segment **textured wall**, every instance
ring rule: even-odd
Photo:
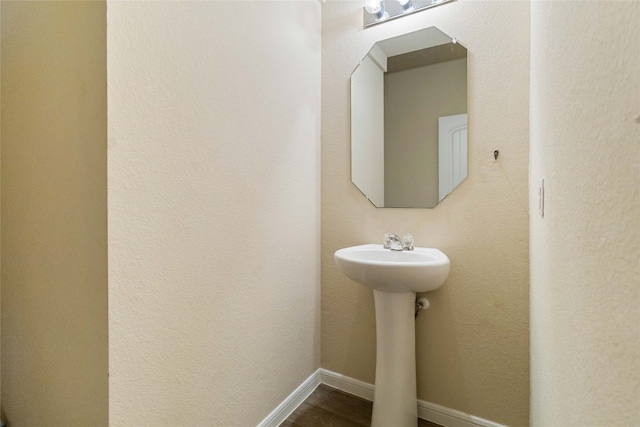
[[[104,2],[22,2],[2,1],[2,10],[2,134],[2,394],[3,410],[12,426],[104,426],[108,424],[107,249],[106,138],[106,7]]]
[[[256,425],[319,366],[319,239],[320,23],[320,5],[316,2],[109,2],[108,9],[109,127],[109,230],[110,422],[112,426],[198,425],[227,426]]]
[[[2,39],[1,34],[2,21],[1,17],[2,13],[1,12],[2,8],[0,4],[0,107],[1,105],[1,43]],[[1,399],[2,395],[1,390],[1,357],[2,353],[1,348],[1,334],[0,337],[0,418],[2,415],[2,406]],[[0,194],[1,192],[1,116],[2,116],[0,112]],[[1,271],[1,243],[0,245],[0,273]],[[0,297],[1,295],[1,272],[0,274]],[[1,195],[0,197],[0,218],[1,216]],[[1,312],[0,308],[0,330],[1,332]],[[1,241],[1,224],[0,226],[0,243]],[[1,298],[0,300],[0,307],[1,309]]]
[[[532,424],[538,426],[634,426],[640,424],[640,292],[639,283],[640,201],[639,182],[640,124],[634,121],[640,114],[640,2],[536,2],[532,3],[531,52],[531,339]],[[541,178],[545,179],[545,217],[538,217],[537,187]]]
[[[322,107],[322,367],[368,382],[374,382],[375,350],[375,326],[372,292],[346,279],[333,263],[333,252],[341,247],[381,241],[385,232],[413,233],[418,246],[438,247],[451,257],[452,267],[449,279],[440,290],[427,294],[433,306],[417,319],[418,398],[498,422],[516,426],[529,424],[529,337],[528,202],[529,8],[528,2],[482,2],[461,0],[367,29],[362,30],[362,4],[358,2],[328,2],[323,6]],[[433,25],[459,40],[469,51],[469,178],[435,209],[375,209],[349,181],[349,75],[375,41]],[[501,153],[498,162],[492,156],[497,148]]]

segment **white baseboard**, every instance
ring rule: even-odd
[[[421,400],[418,400],[418,417],[425,420],[438,424],[445,427],[506,427],[505,425],[467,414],[466,413]]]
[[[298,387],[275,409],[256,427],[277,427],[292,414],[295,410],[314,391],[321,382],[321,376],[320,369],[318,369]]]
[[[321,368],[320,368],[306,380],[270,414],[257,427],[278,427],[314,390],[321,383],[372,402],[374,395],[374,385]],[[445,427],[507,427],[501,424],[497,423],[459,411],[421,400],[418,400],[418,417]]]
[[[369,401],[373,401],[374,395],[374,385],[337,373],[321,368],[317,370],[320,374],[320,379],[321,383]]]

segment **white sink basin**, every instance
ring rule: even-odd
[[[351,279],[375,290],[398,293],[410,292],[414,293],[431,291],[439,288],[447,278],[450,267],[450,260],[446,255],[437,249],[416,247],[413,251],[393,251],[378,244],[369,244],[340,249],[333,254],[335,261],[342,272]]]

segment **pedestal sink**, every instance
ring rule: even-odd
[[[415,321],[414,317],[416,293],[438,289],[445,281],[449,272],[450,262],[447,256],[436,248],[416,248],[412,251],[396,251],[384,249],[382,245],[370,244],[341,249],[335,252],[334,259],[341,271],[351,279],[372,289],[375,303],[377,349],[375,387],[372,420],[372,427],[417,427],[416,369],[415,348]]]

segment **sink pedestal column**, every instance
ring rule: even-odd
[[[416,378],[415,339],[415,302],[416,294],[411,292],[403,293],[395,293],[374,290],[376,322],[377,352],[375,386],[372,420],[372,427],[417,427],[417,401]]]

